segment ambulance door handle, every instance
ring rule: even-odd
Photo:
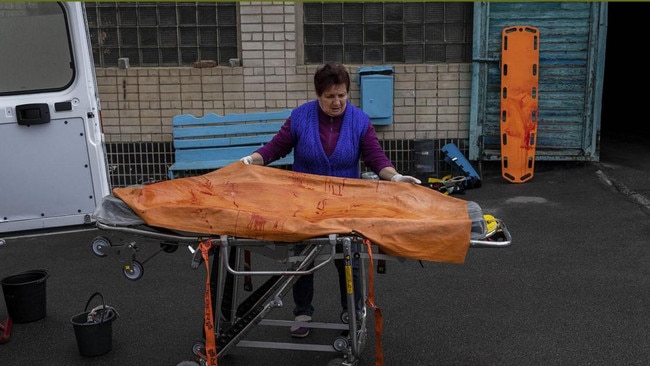
[[[17,123],[20,125],[33,125],[49,123],[50,121],[50,114],[49,107],[47,103],[36,103],[34,104],[28,104],[18,105],[15,107],[17,119]]]

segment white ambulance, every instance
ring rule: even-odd
[[[99,201],[110,192],[98,96],[91,48],[84,7],[81,2],[0,2],[0,117],[0,236],[5,233],[88,224],[92,222],[91,215]]]

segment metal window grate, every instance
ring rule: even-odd
[[[128,143],[106,143],[107,159],[109,170],[109,175],[112,187],[123,187],[160,181],[168,179],[168,168],[174,161],[173,147],[171,142],[130,142]],[[387,155],[399,172],[417,175],[414,160],[415,141],[411,140],[384,140],[380,142]],[[454,172],[451,166],[444,162],[444,156],[440,149],[447,143],[455,143],[464,155],[468,156],[469,147],[467,139],[438,139],[432,141],[432,152],[435,163],[435,173],[439,178],[449,174],[459,175],[459,172]],[[209,170],[186,171],[184,176],[190,176],[208,173]],[[368,170],[361,161],[362,172]]]
[[[237,36],[237,6],[235,2],[168,2],[161,3],[149,2],[85,2],[94,60],[96,67],[114,67],[118,65],[118,59],[128,57],[130,66],[179,66],[188,65],[200,60],[213,60],[220,64],[229,64],[229,59],[238,58],[239,50]]]
[[[173,148],[171,142],[134,142],[130,143],[106,143],[107,162],[109,170],[109,174],[112,187],[121,187],[158,181],[167,179],[167,173],[168,167],[173,163]]]
[[[305,64],[318,64],[331,61],[347,63],[379,64],[384,63],[424,63],[471,62],[473,5],[471,2],[411,2],[391,3],[367,2],[363,3],[305,2],[303,6],[304,46]]]

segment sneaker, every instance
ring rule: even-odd
[[[299,338],[303,338],[308,336],[311,330],[307,327],[302,326],[298,325],[295,325],[290,328],[291,336],[294,337]],[[300,315],[295,318],[296,323],[297,322],[311,322],[312,320],[311,316],[307,315]]]

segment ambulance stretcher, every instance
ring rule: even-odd
[[[374,303],[374,263],[380,269],[384,261],[399,259],[395,256],[387,255],[360,233],[334,234],[310,238],[296,242],[283,242],[243,238],[230,235],[215,235],[211,233],[192,233],[147,225],[123,200],[108,195],[95,213],[97,227],[102,230],[160,240],[160,251],[142,261],[135,258],[139,248],[135,242],[114,246],[106,236],[98,236],[92,242],[92,251],[101,258],[114,248],[129,259],[123,267],[123,274],[132,281],[142,277],[144,263],[160,252],[172,252],[185,245],[192,254],[191,267],[197,268],[204,263],[207,272],[205,306],[205,341],[195,343],[192,348],[196,360],[180,362],[177,366],[200,365],[215,365],[234,347],[244,347],[332,352],[339,354],[328,365],[357,366],[368,339],[368,312],[374,309],[377,365],[383,365],[383,355],[381,347],[381,313]],[[342,260],[345,267],[348,309],[354,309],[355,291],[363,295],[361,311],[342,313],[338,323],[312,322],[306,324],[293,321],[267,318],[272,310],[284,307],[283,299],[299,276],[313,273],[331,264],[335,260]],[[247,336],[257,325],[289,327],[296,325],[335,330],[330,343],[318,344],[246,340]],[[511,245],[511,235],[503,222],[489,215],[480,215],[485,221],[471,227],[483,228],[472,233],[469,247],[499,248]],[[251,251],[287,265],[284,270],[251,269],[248,256]],[[238,283],[243,278],[250,295],[239,303]],[[352,265],[353,258],[358,258],[359,289],[354,288]],[[265,276],[265,282],[253,291],[250,276]],[[300,244],[305,247],[300,255],[294,255],[293,247]],[[213,258],[212,265],[208,266],[210,254]]]

